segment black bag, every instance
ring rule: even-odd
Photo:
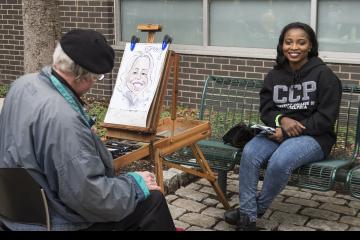
[[[251,128],[247,125],[243,123],[238,123],[240,124],[237,124],[231,128],[224,134],[222,138],[224,143],[239,148],[243,148],[247,142],[249,142],[259,131],[256,129]]]

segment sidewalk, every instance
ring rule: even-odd
[[[0,111],[1,111],[3,104],[4,98],[0,98]]]
[[[339,194],[334,191],[322,192],[287,186],[275,200],[269,209],[262,218],[257,220],[257,226],[271,231],[360,231],[360,201],[348,195]],[[176,226],[185,228],[188,231],[233,231],[234,227],[224,222],[223,217],[224,210],[222,204],[217,201],[215,192],[207,180],[201,179],[180,188],[173,194],[165,195]],[[238,185],[238,175],[231,172],[228,176],[228,192],[230,207],[239,206],[238,194],[239,190]],[[258,188],[260,189],[262,182],[260,182]]]

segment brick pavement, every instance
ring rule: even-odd
[[[269,209],[262,218],[257,220],[257,226],[266,230],[273,231],[360,231],[360,200],[354,198],[348,195],[341,194],[334,191],[322,192],[287,186],[275,200]],[[215,192],[207,180],[203,179],[196,179],[192,176],[175,169],[164,171],[164,179],[167,192],[172,192],[166,195],[170,210],[177,227],[182,227],[189,231],[233,231],[235,227],[224,222],[223,217],[224,210],[222,205],[217,199]],[[238,196],[239,191],[238,184],[238,175],[233,173],[229,173],[228,178],[228,191],[227,193],[231,207],[237,207],[239,203]],[[4,98],[0,98],[0,110],[1,110]],[[260,190],[262,182],[260,182],[258,187]]]
[[[262,218],[257,220],[257,226],[266,230],[275,231],[360,231],[360,200],[354,198],[348,195],[341,194],[334,191],[322,192],[287,186],[275,200],[269,209]],[[172,193],[166,195],[170,210],[177,227],[182,227],[189,231],[233,231],[234,227],[224,222],[223,217],[224,210],[222,204],[217,200],[215,192],[206,179],[195,179],[190,184],[182,186]],[[228,176],[228,192],[229,202],[232,207],[238,206],[238,175],[231,172]],[[260,190],[262,182],[260,182],[258,187]]]

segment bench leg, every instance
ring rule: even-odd
[[[218,183],[225,197],[226,197],[227,181],[227,171],[219,170],[218,171]]]

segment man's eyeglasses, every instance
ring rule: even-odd
[[[100,81],[104,79],[105,75],[103,74],[99,75],[97,75],[97,80]]]
[[[94,81],[100,81],[104,79],[105,75],[103,74],[90,74],[93,76],[91,76]]]

